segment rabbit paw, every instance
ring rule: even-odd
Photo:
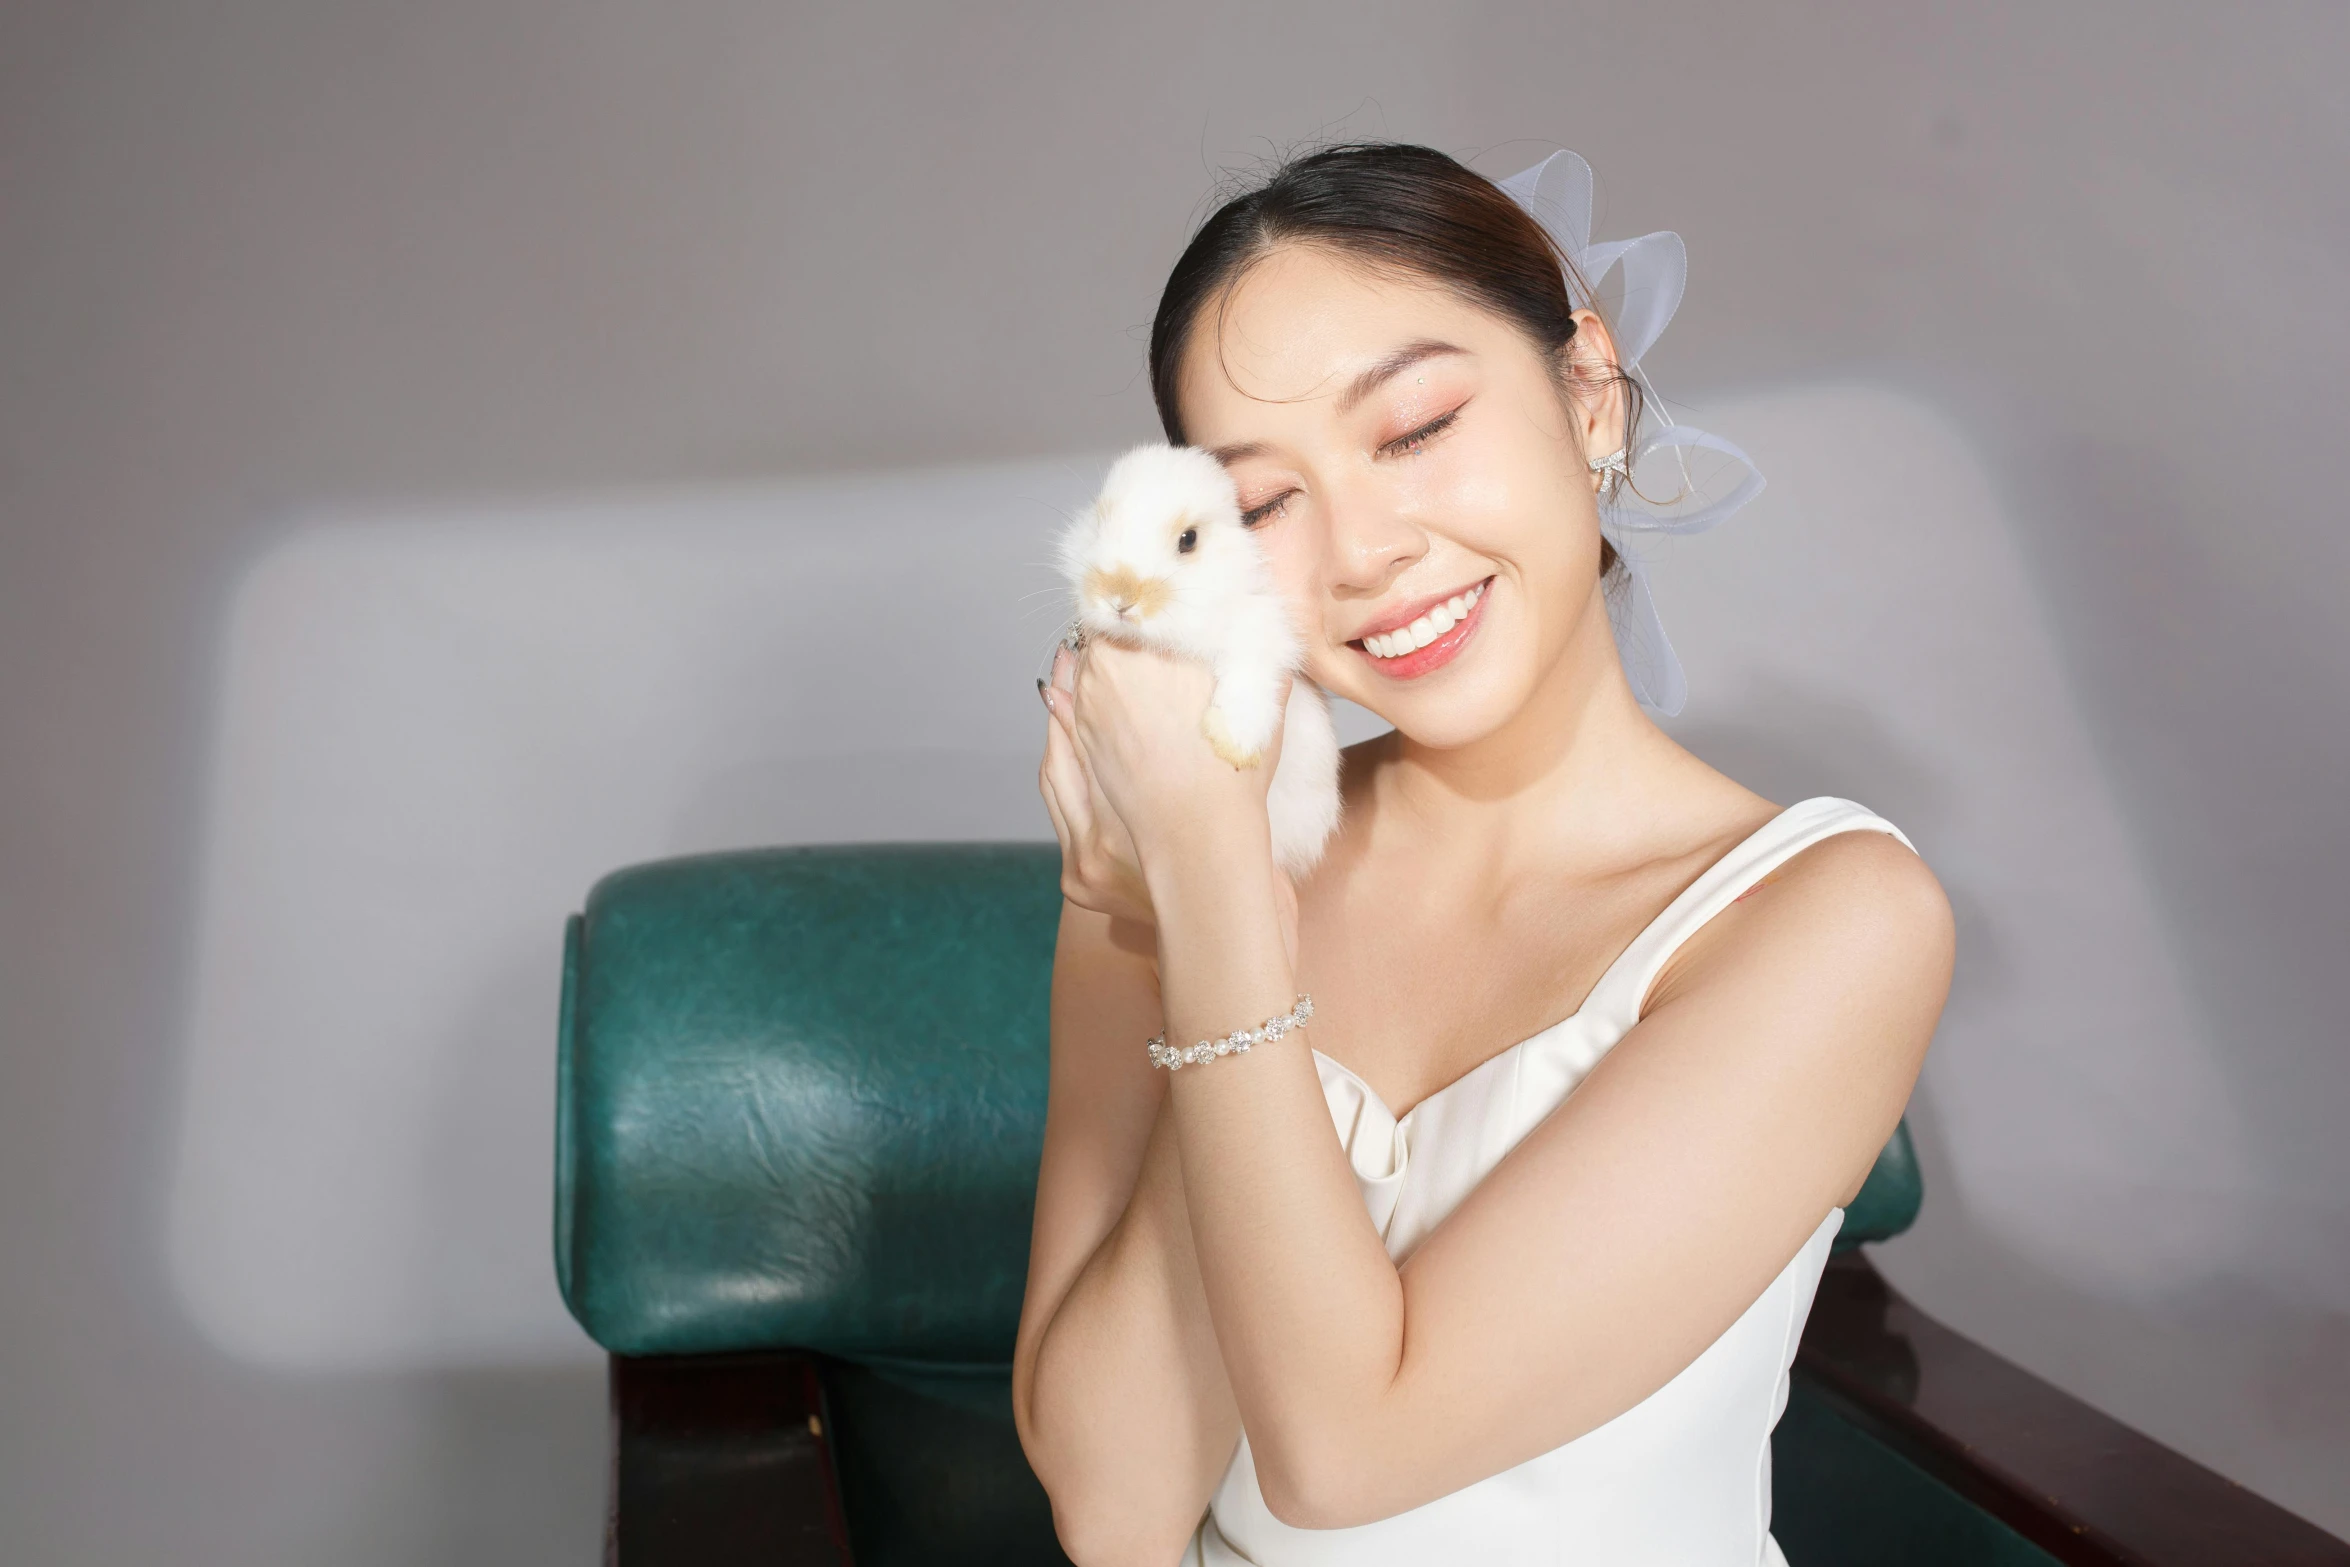
[[[1202,731],[1217,756],[1235,769],[1246,769],[1256,766],[1263,758],[1264,750],[1261,744],[1252,748],[1236,735],[1222,709],[1212,706],[1205,711],[1202,721]]]

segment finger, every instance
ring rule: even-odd
[[[1063,691],[1072,691],[1076,654],[1064,644],[1055,653],[1051,675],[1051,685]]]
[[[1040,760],[1038,775],[1039,790],[1053,824],[1056,835],[1066,853],[1072,845],[1066,818],[1059,801],[1051,759],[1051,753],[1056,739],[1054,723],[1048,719],[1044,756]]]
[[[1074,694],[1063,694],[1055,704],[1063,719],[1076,774],[1083,781],[1087,803],[1086,822],[1088,832],[1110,812],[1098,782],[1085,729],[1078,722]]]
[[[1095,820],[1092,781],[1079,755],[1079,746],[1060,711],[1067,703],[1066,693],[1055,693],[1055,725],[1048,732],[1044,765],[1063,819],[1070,830],[1070,845],[1081,845],[1091,837]]]
[[[1045,687],[1041,694],[1044,704],[1056,723],[1066,732],[1073,733],[1072,721],[1073,717],[1074,694],[1070,686],[1064,683],[1056,682]],[[1056,676],[1061,670],[1056,666]]]
[[[1048,687],[1044,698],[1054,726],[1070,750],[1078,759],[1082,770],[1090,777],[1090,768],[1084,765],[1084,745],[1076,726],[1073,694],[1065,689]]]
[[[1059,803],[1056,789],[1049,768],[1039,765],[1039,789],[1065,860],[1072,853],[1073,842],[1064,814]]]

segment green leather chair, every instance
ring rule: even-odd
[[[1060,901],[1052,846],[980,844],[781,849],[683,858],[621,870],[598,883],[566,934],[559,1069],[555,1249],[561,1292],[580,1324],[611,1353],[615,1443],[606,1560],[632,1567],[799,1562],[867,1566],[1064,1562],[1010,1420],[1009,1378],[1045,1106],[1049,972]],[[2350,1549],[1933,1323],[1886,1286],[1857,1248],[1908,1227],[1922,1191],[1904,1129],[1853,1206],[1812,1315],[1774,1448],[1775,1532],[1795,1567],[1851,1563],[2322,1563],[2350,1567]]]

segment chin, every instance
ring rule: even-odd
[[[1532,671],[1513,667],[1517,661],[1495,656],[1504,650],[1488,646],[1474,662],[1468,660],[1407,686],[1362,677],[1342,661],[1357,657],[1350,648],[1337,649],[1339,669],[1312,672],[1332,694],[1351,700],[1386,721],[1412,742],[1438,749],[1454,749],[1472,744],[1502,729],[1532,696]]]
[[[1382,708],[1371,708],[1414,743],[1436,749],[1455,749],[1474,744],[1501,729],[1523,706],[1526,693],[1513,684],[1495,680],[1464,681],[1447,691],[1430,690],[1387,699]]]

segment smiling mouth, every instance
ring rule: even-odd
[[[1490,577],[1430,608],[1406,625],[1349,642],[1383,675],[1404,680],[1423,675],[1449,662],[1474,632],[1481,620],[1481,610],[1494,579]]]

